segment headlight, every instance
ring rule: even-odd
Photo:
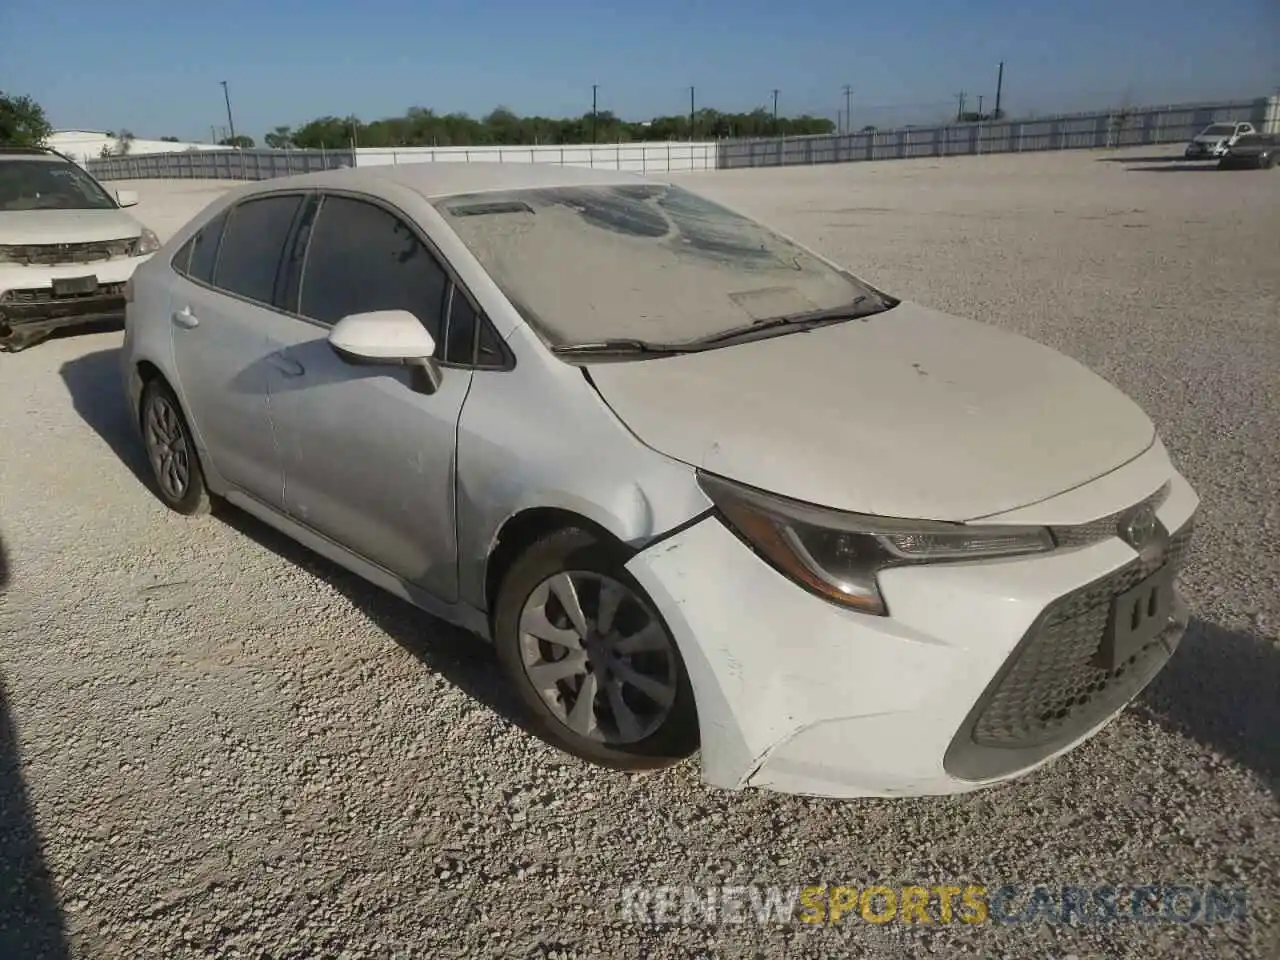
[[[139,256],[153,253],[160,249],[161,243],[155,233],[150,229],[143,227],[139,239],[137,250]]]
[[[874,517],[822,508],[770,494],[699,471],[698,483],[736,533],[771,565],[803,587],[832,602],[879,616],[888,613],[877,583],[877,573],[888,567],[1044,553],[1055,547],[1047,527],[980,525]]]

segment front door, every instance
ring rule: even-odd
[[[404,308],[418,317],[439,343],[442,339],[442,314],[450,292],[448,277],[414,229],[390,209],[366,200],[337,195],[324,197],[310,229],[301,272],[296,318],[277,317],[270,332],[280,351],[268,374],[269,403],[283,461],[285,510],[301,523],[444,601],[457,600],[455,466],[457,424],[473,377],[470,368],[445,365],[440,389],[429,395],[415,391],[407,367],[354,365],[340,359],[326,341],[331,326],[347,314]]]

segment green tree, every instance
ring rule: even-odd
[[[243,149],[252,149],[255,145],[254,139],[248,136],[239,134],[234,137],[225,138],[219,141],[220,145],[233,147]]]
[[[39,146],[44,144],[52,129],[42,107],[27,95],[10,95],[0,89],[0,145],[17,146]]]
[[[267,147],[274,149],[285,149],[293,145],[293,135],[290,126],[276,126],[273,131],[266,134],[264,140]]]
[[[691,131],[688,114],[663,116],[641,121],[627,121],[606,110],[570,118],[524,116],[500,105],[479,120],[463,113],[439,114],[429,108],[414,105],[399,116],[387,117],[366,123],[355,117],[321,116],[297,127],[290,135],[292,145],[301,149],[342,149],[350,146],[379,147],[581,144],[591,142],[593,125],[599,143],[684,140],[694,136],[701,138],[792,136],[831,133],[835,124],[829,119],[805,115],[773,118],[771,110],[759,107],[749,113],[731,114],[707,108],[697,111]],[[289,132],[289,127],[277,127],[276,133]],[[267,145],[272,145],[273,134],[268,134]]]

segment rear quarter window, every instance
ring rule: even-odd
[[[207,224],[193,237],[184,246],[175,257],[173,264],[176,269],[190,278],[205,283],[211,283],[220,242],[227,218],[227,212],[223,211]]]

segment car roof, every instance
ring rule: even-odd
[[[57,152],[45,147],[0,146],[0,161],[16,159],[33,160],[53,162],[67,162],[68,158]]]
[[[300,186],[351,190],[376,193],[390,183],[409,189],[429,199],[434,199],[472,193],[512,190],[649,183],[661,181],[624,171],[603,170],[549,163],[517,162],[464,162],[429,161],[338,169],[261,181],[244,192],[249,193]]]

